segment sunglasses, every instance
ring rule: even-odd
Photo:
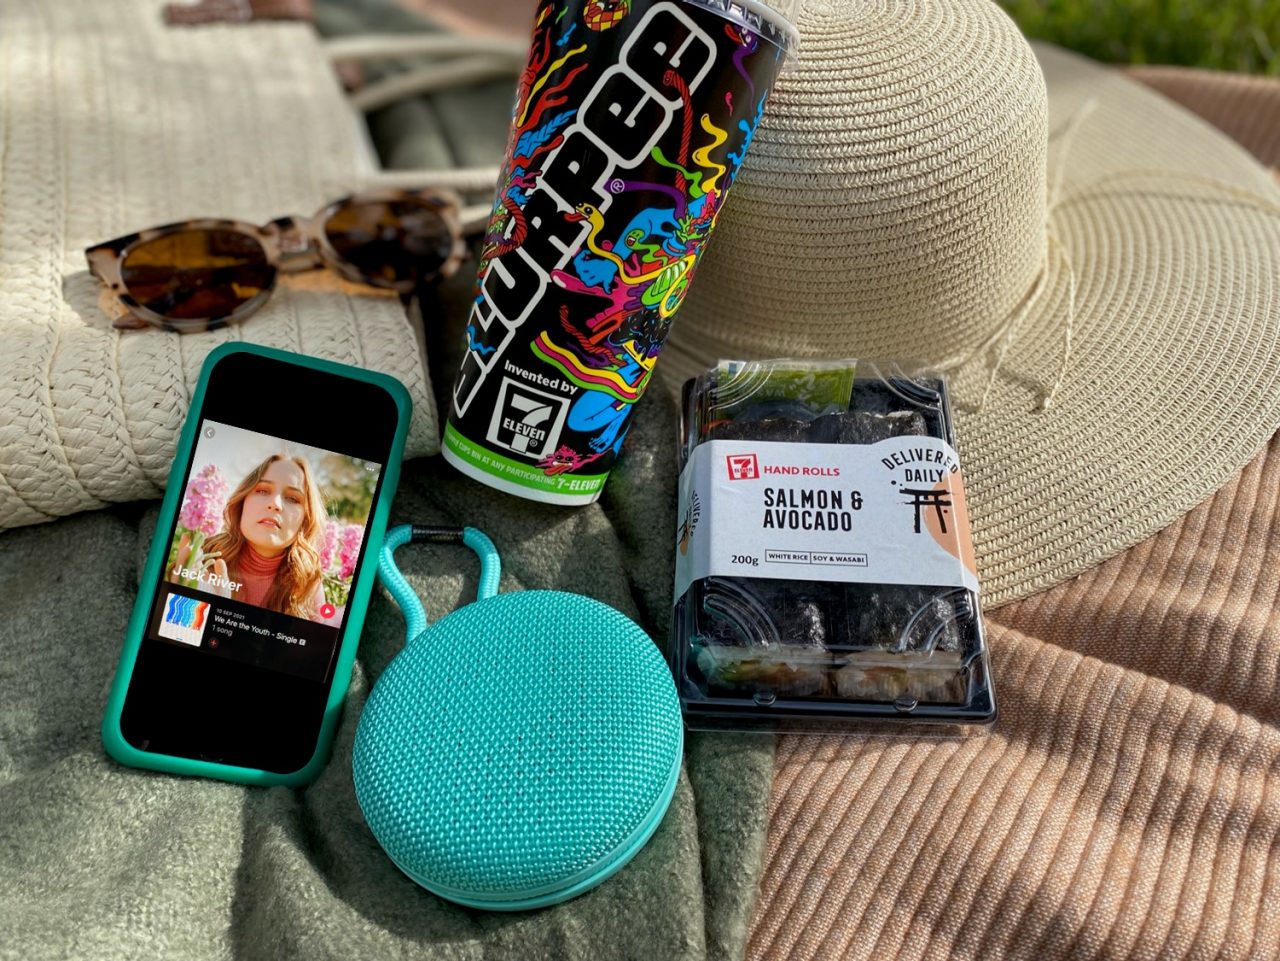
[[[286,216],[262,226],[231,220],[200,219],[151,228],[85,249],[90,272],[101,281],[119,309],[113,326],[134,329],[149,325],[181,333],[210,330],[246,319],[267,303],[279,275],[326,267],[348,280],[408,294],[420,284],[452,276],[467,253],[462,236],[459,197],[445,190],[378,190],[345,197],[330,204],[307,220]]]

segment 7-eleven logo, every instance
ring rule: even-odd
[[[756,454],[737,454],[727,456],[728,474],[730,480],[745,480],[756,479],[760,476]]]
[[[543,457],[554,448],[566,417],[568,398],[543,391],[525,383],[508,378],[504,378],[486,438],[499,448],[532,458]]]

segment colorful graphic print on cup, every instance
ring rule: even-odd
[[[455,384],[445,443],[446,457],[466,473],[514,494],[561,503],[587,503],[597,499],[627,433],[633,406],[645,391],[673,321],[755,132],[784,53],[780,44],[700,2],[643,2],[639,0],[572,0],[543,4],[537,15],[529,61],[519,83],[506,164],[480,259],[477,293],[466,331],[468,349]]]

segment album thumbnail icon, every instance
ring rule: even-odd
[[[209,615],[210,603],[196,600],[169,592],[158,633],[163,637],[196,647],[200,646]]]

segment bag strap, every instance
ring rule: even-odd
[[[379,79],[350,94],[349,101],[359,112],[375,111],[402,99],[509,76],[518,76],[526,63],[527,43],[495,37],[465,36],[443,33],[414,33],[410,34],[363,34],[332,38],[321,43],[326,54],[334,64],[378,62],[420,56],[433,57],[433,62]],[[369,188],[386,187],[413,189],[428,186],[450,189],[460,193],[492,193],[497,190],[500,168],[498,164],[468,168],[391,170],[373,169],[362,173],[362,185]],[[460,215],[463,232],[468,234],[486,227],[493,209],[492,201],[463,208]]]

